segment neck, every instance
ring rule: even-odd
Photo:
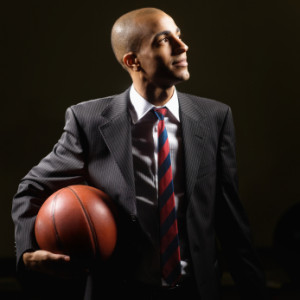
[[[173,96],[174,90],[174,85],[170,87],[164,88],[156,86],[151,86],[149,85],[145,87],[139,85],[135,83],[134,82],[134,87],[139,94],[145,99],[152,104],[156,106],[162,106],[166,104],[171,98]]]

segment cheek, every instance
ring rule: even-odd
[[[158,72],[161,71],[169,69],[170,65],[170,62],[168,56],[160,55],[158,56],[156,56],[153,60],[153,65]]]
[[[144,72],[150,76],[152,76],[158,74],[164,74],[169,73],[170,69],[169,64],[170,66],[169,58],[168,60],[168,55],[161,53],[157,54],[153,53],[144,53],[140,58],[141,67],[143,68]]]
[[[155,63],[153,57],[150,55],[145,53],[145,54],[139,57],[140,63],[142,68],[146,71],[151,69]]]
[[[153,58],[149,58],[147,59],[143,59],[145,60],[141,61],[141,65],[143,69],[145,72],[146,73],[150,75],[150,74],[154,74],[157,73],[160,68],[160,62]]]

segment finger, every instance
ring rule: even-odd
[[[62,261],[64,261],[69,262],[71,259],[69,255],[61,254],[54,254],[52,252],[49,258],[53,260]]]
[[[70,256],[65,254],[59,254],[44,250],[39,250],[34,253],[36,253],[36,257],[38,257],[42,260],[53,261],[70,261]]]

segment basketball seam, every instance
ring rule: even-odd
[[[63,247],[61,239],[60,241],[58,230],[56,225],[55,214],[56,198],[57,198],[59,193],[57,193],[54,198],[52,204],[52,208],[51,212],[53,223],[55,234],[57,242],[58,248],[61,250],[63,250]]]
[[[82,202],[75,191],[70,187],[68,187],[73,193],[77,199],[80,204],[81,207],[88,222],[90,230],[92,234],[94,245],[94,247],[97,254],[99,252],[98,243],[98,242],[95,230],[94,229],[93,223],[89,215]]]

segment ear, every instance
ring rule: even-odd
[[[128,68],[133,71],[140,71],[140,64],[138,58],[137,58],[135,53],[131,52],[127,53],[123,56],[123,64]]]

